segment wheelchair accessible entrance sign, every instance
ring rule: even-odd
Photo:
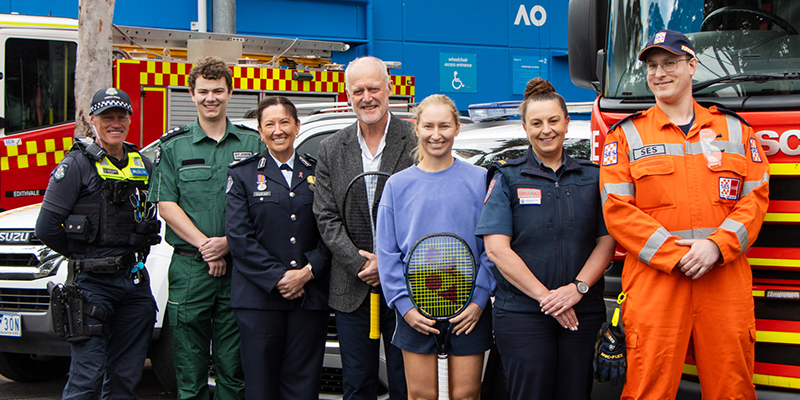
[[[476,54],[444,53],[440,53],[440,91],[450,93],[477,93],[477,65]]]

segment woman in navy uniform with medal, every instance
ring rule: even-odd
[[[293,146],[300,124],[295,107],[286,97],[267,97],[259,103],[257,111],[258,129],[267,151],[230,165],[227,188],[226,232],[233,259],[232,293],[231,301],[240,331],[242,360],[245,377],[247,399],[317,399],[329,317],[328,298],[328,276],[330,265],[330,253],[321,238],[312,212],[315,160],[295,154]]]

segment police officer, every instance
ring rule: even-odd
[[[328,296],[330,253],[320,236],[312,210],[315,181],[315,159],[294,154],[293,144],[299,128],[296,108],[287,98],[278,96],[265,98],[257,105],[258,130],[268,150],[230,166],[227,188],[226,226],[228,241],[233,257],[233,269],[231,302],[240,331],[243,368],[247,384],[246,398],[254,400],[275,399],[317,399],[329,317]]]
[[[569,117],[564,100],[545,79],[535,78],[528,83],[521,111],[523,125],[531,145],[523,158],[493,165],[488,173],[492,178],[475,234],[483,236],[487,253],[496,266],[497,287],[493,309],[495,335],[512,399],[588,399],[591,391],[593,347],[598,330],[605,317],[602,274],[613,256],[615,241],[606,231],[600,207],[600,196],[596,188],[600,170],[589,161],[575,161],[564,153],[563,144],[568,127]]]
[[[63,392],[63,399],[97,399],[102,393],[104,398],[121,399],[135,399],[134,389],[139,381],[155,321],[156,305],[152,295],[145,270],[137,267],[138,262],[143,262],[150,245],[160,241],[154,205],[144,201],[153,164],[138,153],[135,146],[125,143],[133,111],[128,95],[119,89],[109,88],[98,91],[94,96],[90,110],[90,120],[96,138],[78,138],[74,146],[53,172],[46,191],[36,228],[36,234],[45,244],[70,259],[68,285],[72,281],[82,293],[76,300],[86,302],[72,311],[84,312],[84,317],[72,319],[81,322],[68,326],[72,357],[68,381]]]
[[[239,334],[230,304],[230,263],[229,248],[225,234],[225,185],[228,165],[257,153],[263,148],[256,132],[232,124],[226,116],[228,102],[232,94],[232,76],[230,68],[219,58],[207,57],[196,64],[189,73],[188,84],[198,112],[197,122],[169,132],[161,137],[150,192],[150,199],[157,202],[163,219],[167,222],[166,241],[174,247],[169,272],[169,295],[167,317],[173,329],[173,344],[178,384],[178,399],[211,399],[208,384],[209,349],[213,347],[213,365],[216,377],[214,398],[223,400],[244,398],[244,385],[240,357]]]

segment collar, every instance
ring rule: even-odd
[[[700,130],[713,122],[712,116],[708,109],[700,105],[700,104],[693,100],[694,114],[694,121],[686,137],[694,136]],[[674,125],[680,132],[680,128],[676,124],[672,123],[666,115],[657,104],[644,113],[652,112],[657,126],[661,129],[665,129],[667,126]]]
[[[356,136],[359,144],[363,153],[369,155],[370,159],[376,157],[382,153],[386,143],[386,139],[388,132],[389,127],[392,117],[391,113],[387,110],[388,116],[383,136],[381,138],[376,154],[373,156],[369,150],[360,129],[360,125],[358,121],[356,121]]]
[[[285,163],[286,164],[294,171],[295,167],[294,169],[295,152],[293,151],[292,155],[290,157]],[[279,168],[283,163],[281,162],[273,156],[269,150],[268,148],[266,151],[269,155],[274,161],[278,167]]]
[[[562,163],[558,170],[554,171],[539,161],[531,147],[530,144],[525,155],[526,161],[521,170],[521,172],[551,179],[558,178],[565,172],[582,168],[581,164],[570,157],[565,153],[562,154]]]
[[[192,132],[192,144],[197,143],[205,139],[210,139],[205,133],[202,129],[199,124],[199,119],[197,119],[191,124]],[[221,143],[226,140],[230,133],[238,138],[238,130],[234,124],[226,116],[226,125],[225,132],[222,137],[218,142]]]

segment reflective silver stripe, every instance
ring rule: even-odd
[[[629,119],[623,122],[620,126],[622,128],[627,140],[630,149],[643,147],[643,143],[640,135],[632,120]]]
[[[719,149],[725,152],[730,153],[736,154],[745,157],[745,149],[744,145],[740,142],[714,140],[716,141],[710,142]],[[686,142],[686,154],[691,155],[698,155],[702,154],[702,146],[700,142],[692,143]]]
[[[657,251],[666,241],[670,236],[670,234],[665,228],[661,227],[656,230],[650,237],[647,241],[645,245],[639,253],[638,258],[642,261],[649,264],[650,261]]]
[[[713,233],[717,228],[702,228],[700,229],[687,230],[679,231],[671,231],[670,234],[676,236],[680,237],[682,239],[705,239]]]
[[[603,186],[601,193],[601,204],[604,204],[607,199],[609,194],[614,194],[622,196],[628,196],[635,197],[635,185],[631,183],[608,183]]]
[[[720,228],[731,232],[736,234],[739,240],[740,244],[740,253],[742,253],[748,248],[749,242],[748,233],[746,227],[741,223],[730,219],[726,219],[720,226]]]
[[[740,195],[740,199],[748,195],[751,191],[755,189],[765,182],[769,183],[769,177],[768,173],[764,173],[763,177],[761,179],[754,181],[744,181]]]
[[[728,128],[728,137],[730,142],[738,143],[742,143],[742,132],[741,123],[739,119],[735,117],[730,115],[726,115],[726,119]]]

